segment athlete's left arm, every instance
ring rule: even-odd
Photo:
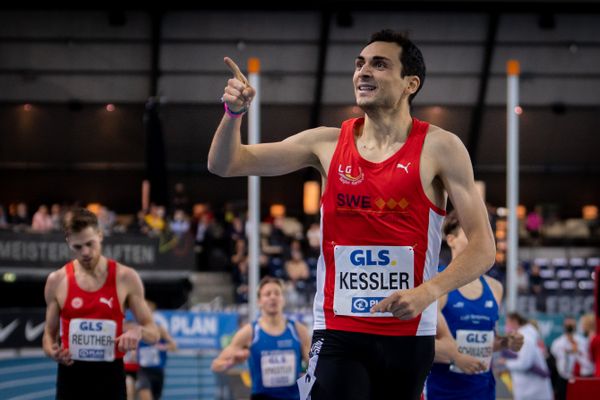
[[[310,335],[307,328],[303,323],[299,322],[295,322],[295,326],[298,333],[301,345],[302,359],[304,362],[308,362],[309,358],[309,354],[311,345],[311,340]]]
[[[433,168],[434,175],[441,180],[458,214],[460,223],[469,241],[463,252],[453,259],[447,268],[432,279],[412,289],[397,291],[372,307],[371,312],[390,312],[396,317],[403,320],[413,319],[423,312],[423,310],[439,297],[476,279],[486,272],[493,264],[495,257],[495,243],[484,202],[475,185],[473,171],[467,150],[457,136],[445,131],[438,130],[434,133],[429,134],[426,140],[427,148],[427,159],[433,161],[426,166]]]
[[[125,303],[132,312],[139,325],[128,330],[116,339],[120,351],[126,351],[136,349],[140,340],[144,340],[147,343],[152,344],[158,342],[160,335],[159,331],[153,320],[152,313],[147,304],[145,299],[143,283],[137,272],[131,268],[119,265],[118,282],[122,284],[126,291],[126,296]]]
[[[172,337],[167,330],[167,329],[162,326],[158,326],[160,337],[162,339],[166,341],[166,345],[163,345],[165,350],[173,352],[177,350],[177,344],[175,340]]]
[[[495,244],[485,204],[475,185],[473,170],[468,152],[459,138],[455,135],[445,131],[440,131],[432,135],[429,147],[434,160],[434,167],[458,215],[460,224],[468,239],[468,245],[458,256],[454,258],[446,269],[424,284],[430,293],[437,298],[476,279],[485,273],[493,265],[495,258]]]

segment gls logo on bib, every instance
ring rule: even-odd
[[[389,313],[370,314],[370,309],[380,301],[395,291],[403,289],[411,289],[414,285],[414,252],[411,246],[334,246],[336,272],[334,302],[334,312],[339,315],[373,316],[389,316]]]

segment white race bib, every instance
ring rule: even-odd
[[[490,370],[491,361],[493,353],[494,331],[468,330],[456,330],[456,340],[458,347],[459,353],[469,355],[483,362],[486,367],[485,373]],[[458,373],[464,373],[459,367],[454,366],[452,370]]]
[[[89,319],[71,319],[69,326],[69,347],[72,360],[89,361],[113,361],[115,357],[116,322],[111,320]]]
[[[370,309],[380,301],[399,290],[410,289],[414,287],[414,249],[410,246],[334,246],[335,264],[335,275],[334,310],[335,315],[347,315],[363,317],[391,317],[393,313],[381,313],[371,314]]]
[[[139,348],[139,355],[138,353],[139,361],[139,365],[143,367],[156,367],[160,365],[160,351],[157,347],[153,346],[144,346]]]
[[[273,351],[266,351],[261,354],[261,361],[262,383],[265,388],[284,387],[294,385],[297,379],[296,372],[296,353],[292,350],[277,350]]]

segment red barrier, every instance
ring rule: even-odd
[[[600,398],[600,378],[576,378],[569,381],[567,388],[567,400],[591,400]]]

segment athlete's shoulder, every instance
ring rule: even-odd
[[[60,293],[65,292],[65,290],[67,283],[66,267],[61,267],[61,268],[50,273],[47,278],[44,290],[44,294],[46,302],[54,301]]]
[[[455,134],[449,131],[435,125],[430,124],[429,127],[426,138],[426,144],[431,147],[435,150],[443,151],[456,146],[464,147],[462,140]]]
[[[130,267],[123,264],[116,262],[116,279],[119,284],[123,284],[127,286],[133,286],[141,284],[141,279],[137,271]]]
[[[488,275],[483,275],[484,278],[486,282],[496,297],[501,297],[503,293],[503,286],[501,282],[494,278]]]
[[[48,286],[49,285],[57,285],[61,283],[65,278],[66,280],[66,266],[64,266],[54,271],[49,274],[46,281]]]

